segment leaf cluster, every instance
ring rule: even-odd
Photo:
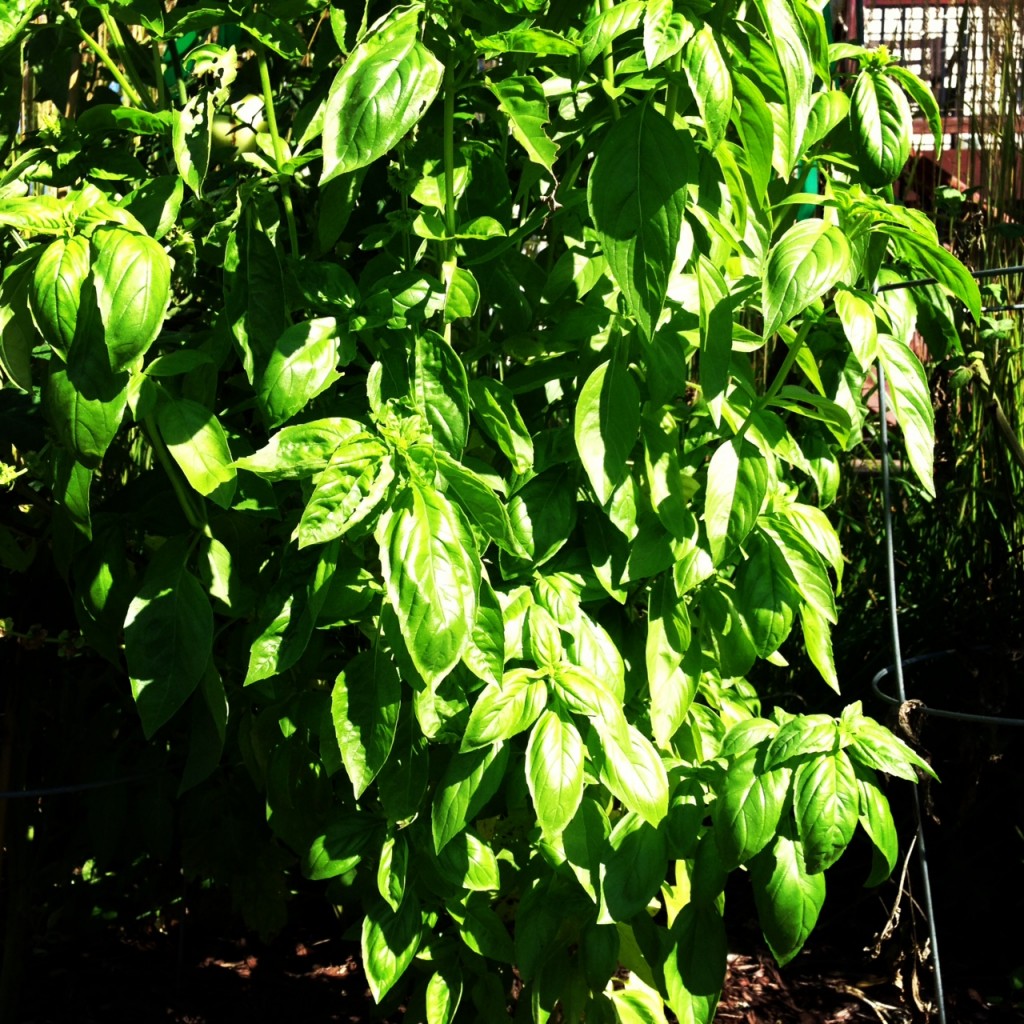
[[[181,790],[213,790],[241,772],[265,801],[269,843],[337,902],[362,907],[365,970],[379,1002],[406,991],[430,1023],[502,1017],[513,965],[532,1019],[647,1021],[712,1019],[725,968],[724,885],[729,871],[747,868],[768,944],[783,963],[802,947],[825,897],[825,875],[860,825],[878,852],[877,882],[894,868],[897,840],[877,772],[912,780],[929,766],[853,704],[840,716],[762,714],[749,670],[802,642],[828,686],[840,686],[830,639],[845,562],[827,510],[865,415],[865,381],[877,360],[884,368],[913,471],[930,490],[933,431],[929,392],[909,339],[925,321],[956,339],[952,295],[978,316],[978,289],[921,216],[891,202],[889,188],[909,153],[910,99],[933,115],[931,94],[883,55],[828,44],[819,11],[798,0],[576,3],[571,0],[329,5],[316,0],[91,3],[80,10],[23,0],[0,21],[0,53],[31,62],[43,45],[81,55],[84,70],[40,129],[11,143],[0,185],[0,359],[5,391],[32,394],[47,425],[35,485],[54,505],[49,530],[88,642],[129,684],[146,735],[183,735]],[[207,816],[189,868],[199,875],[228,859]],[[889,285],[922,276],[937,281],[919,305]],[[864,64],[845,87],[832,78],[837,60]],[[632,972],[625,991],[610,986],[620,964]]]

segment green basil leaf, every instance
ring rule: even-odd
[[[625,736],[618,728],[610,728],[602,718],[596,718],[593,723],[600,738],[599,752],[592,750],[590,755],[599,764],[601,781],[626,808],[635,812],[656,828],[668,811],[668,781],[664,766],[654,747],[634,725],[628,725]]]
[[[665,1024],[666,1019],[661,998],[656,992],[648,988],[633,988],[609,991],[608,996],[614,1008],[612,1019],[620,1024]]]
[[[764,337],[769,338],[782,326],[837,284],[846,279],[850,271],[852,255],[845,236],[837,227],[820,220],[804,220],[791,226],[769,252],[763,280]]]
[[[757,750],[750,750],[731,765],[712,809],[715,836],[724,867],[730,870],[746,862],[757,855],[771,842],[777,831],[788,793],[791,774],[790,769],[780,768],[769,771],[762,768]]]
[[[886,334],[878,335],[878,356],[884,371],[892,410],[901,428],[908,458],[916,475],[927,493],[934,497],[935,491],[933,468],[935,439],[932,400],[926,374],[920,360],[908,345]]]
[[[880,884],[891,875],[896,866],[898,853],[898,837],[889,804],[880,787],[875,772],[870,768],[854,761],[859,797],[859,822],[880,855],[885,868],[871,876],[864,885],[871,887]]]
[[[772,846],[753,860],[750,866],[750,876],[760,924],[767,943],[780,966],[790,962],[801,950],[816,922],[826,895],[826,885],[823,873],[809,873],[805,865],[805,852],[799,840],[780,833]]]
[[[981,301],[978,283],[964,264],[941,245],[933,233],[925,234],[918,230],[895,224],[885,224],[883,229],[894,241],[899,255],[909,263],[935,278],[948,293],[965,304],[976,322],[981,319]]]
[[[468,388],[474,414],[481,430],[497,444],[498,448],[509,460],[517,473],[524,474],[533,467],[534,455],[533,440],[517,407],[512,392],[501,382],[489,377],[480,377],[469,381]]]
[[[481,956],[503,963],[512,964],[516,958],[512,939],[504,923],[490,907],[474,901],[468,901],[465,905],[447,903],[446,908],[458,927],[460,936],[468,948]]]
[[[92,236],[92,275],[112,369],[116,371],[127,367],[146,352],[160,332],[170,301],[171,266],[169,258],[159,243],[148,237],[117,227],[97,229]]]
[[[455,266],[446,271],[446,285],[443,320],[446,324],[459,319],[472,317],[476,313],[480,299],[480,287],[472,272],[462,267]]]
[[[865,181],[873,187],[881,187],[892,183],[903,169],[910,155],[911,143],[912,115],[906,97],[901,88],[881,71],[873,68],[865,68],[858,74],[851,97],[850,118],[852,129],[859,143],[862,159],[858,167]]]
[[[828,619],[812,605],[806,604],[800,608],[801,623],[805,645],[809,657],[828,685],[838,694],[840,688],[834,658],[830,628]]]
[[[680,13],[676,12],[673,0],[646,0],[646,8],[644,14],[643,39],[646,64],[649,70],[663,63],[680,51],[695,31],[693,23]]]
[[[401,700],[401,684],[394,661],[379,648],[358,654],[337,677],[332,695],[331,714],[343,762],[357,800],[361,797],[387,760],[394,742]]]
[[[156,418],[160,435],[174,459],[194,489],[209,498],[222,508],[230,508],[235,491],[236,472],[223,428],[214,414],[202,405],[188,399],[176,399],[160,404]]]
[[[862,369],[867,373],[877,357],[878,351],[878,334],[876,317],[871,304],[868,299],[855,292],[841,288],[835,295],[835,306],[845,334]]]
[[[152,238],[159,240],[177,224],[184,193],[182,177],[169,174],[153,178],[139,188],[129,194],[121,201],[124,208],[136,218]],[[115,108],[121,110],[126,108]]]
[[[34,267],[32,261],[28,261],[8,273],[0,287],[0,370],[18,387],[27,392],[31,392],[33,386],[32,373],[32,350],[40,341],[30,306],[30,296]]]
[[[634,812],[630,812],[619,820],[610,836],[611,854],[606,858],[605,871],[602,881],[602,898],[608,923],[626,921],[645,911],[666,878],[668,853],[664,835]]]
[[[507,510],[485,479],[455,460],[443,450],[432,449],[431,453],[437,469],[448,486],[448,493],[456,497],[470,518],[479,525],[486,535],[500,547],[514,554],[522,554],[517,544]]]
[[[257,382],[257,396],[263,416],[271,426],[277,426],[291,418],[339,378],[337,367],[340,358],[344,364],[354,355],[354,342],[341,334],[337,320],[332,317],[323,317],[288,327],[277,341]]]
[[[773,86],[777,81],[783,104],[775,116],[776,136],[772,164],[784,180],[790,180],[803,152],[803,142],[811,107],[815,76],[810,57],[811,50],[794,7],[785,0],[754,0],[775,62]]]
[[[236,230],[227,237],[224,259],[224,315],[239,349],[247,379],[252,385],[261,376],[280,338],[291,324],[285,300],[285,284],[282,266],[276,245],[261,222],[254,201],[243,204]]]
[[[202,195],[202,186],[209,168],[215,107],[214,97],[204,90],[190,99],[180,111],[175,111],[172,132],[172,145],[174,158],[178,171],[185,183],[198,195]]]
[[[452,1024],[461,1001],[463,986],[462,976],[457,967],[447,966],[438,968],[431,977],[427,984],[425,996],[427,1024]]]
[[[520,549],[526,552],[532,564],[538,566],[549,560],[565,545],[576,522],[576,495],[568,467],[558,466],[534,477],[510,498],[507,507],[514,535]]]
[[[579,51],[579,45],[573,40],[566,38],[565,34],[540,28],[520,27],[508,31],[496,33],[476,39],[476,47],[488,58],[507,53],[525,53],[537,56],[554,55],[575,56]],[[534,10],[536,6],[528,8]]]
[[[320,611],[325,602],[338,561],[338,541],[333,541],[315,552],[287,549],[280,577],[262,603],[257,617],[256,636],[251,644],[249,662],[243,685],[249,685],[285,672],[295,664],[305,651]]]
[[[577,449],[601,506],[608,504],[616,487],[624,480],[628,472],[628,461],[639,432],[640,424],[640,400],[638,388],[628,370],[617,358],[599,365],[588,378],[581,391],[576,410],[574,432]]]
[[[90,508],[90,492],[94,472],[76,461],[72,454],[58,449],[55,455],[53,493],[69,516],[73,524],[88,539],[92,540],[92,530]]]
[[[748,556],[738,567],[734,576],[736,605],[749,630],[758,656],[764,659],[777,651],[790,633],[800,601],[800,596],[791,570],[778,546],[765,538],[759,531],[753,531],[746,540],[745,545]]]
[[[377,875],[377,883],[379,894],[395,913],[400,909],[406,891],[408,860],[408,846],[402,833],[388,837],[382,846]]]
[[[825,621],[835,624],[837,620],[834,592],[821,556],[797,525],[785,518],[770,514],[761,518],[758,528],[778,546],[783,555],[795,582],[803,608],[812,607]]]
[[[611,831],[608,818],[603,808],[592,798],[584,796],[578,811],[565,828],[562,837],[567,861],[580,884],[596,905],[599,901],[601,878],[608,850],[607,841]]]
[[[382,899],[375,899],[370,903],[363,921],[361,937],[362,961],[373,998],[379,1003],[406,971],[416,954],[422,937],[423,923],[418,900],[409,893],[397,911],[392,910]]]
[[[688,185],[697,181],[698,167],[695,144],[687,133],[675,130],[651,104],[640,105],[616,122],[599,147],[589,179],[588,202],[595,229],[613,278],[623,295],[628,312],[636,319],[645,338],[652,338],[665,304],[670,273],[675,265],[683,229]]]
[[[686,604],[677,598],[670,578],[661,577],[653,584],[649,600],[645,657],[650,698],[650,714],[651,726],[656,743],[663,749],[669,749],[671,739],[681,726],[696,694],[698,677],[684,670],[684,657],[690,645],[690,624]]]
[[[35,265],[30,290],[31,309],[37,326],[47,343],[65,359],[73,339],[78,317],[82,288],[89,276],[91,253],[88,239],[76,235],[66,239],[56,239],[45,248]]]
[[[695,98],[707,138],[708,148],[713,150],[723,140],[730,118],[733,97],[730,71],[716,39],[716,34],[711,25],[704,23],[688,43],[684,53],[683,68]]]
[[[0,11],[0,54],[18,39],[27,25],[45,4],[45,0],[13,0]]]
[[[466,370],[459,356],[441,335],[428,331],[417,335],[415,342],[411,390],[416,409],[430,426],[435,441],[457,459],[461,456],[468,438],[469,420],[469,397]]]
[[[501,784],[509,757],[509,747],[501,741],[489,747],[464,753],[454,752],[434,793],[431,815],[432,833],[435,851],[440,853],[448,843],[472,821],[496,792]]]
[[[848,845],[858,822],[859,810],[859,793],[854,768],[845,752],[841,750],[835,753],[823,754],[797,766],[794,778],[794,809],[799,837],[803,844],[805,863],[810,874],[819,873],[835,863]]]
[[[408,9],[363,39],[350,54],[332,84],[325,106],[323,140],[324,164],[320,182],[321,186],[339,176],[367,166],[392,149],[416,124],[433,101],[440,88],[444,67],[418,39],[419,10]]]
[[[521,669],[506,674],[500,685],[489,684],[478,694],[467,724],[460,749],[464,752],[480,747],[488,746],[499,740],[507,739],[530,728],[544,709],[547,699],[547,688],[542,681],[530,678]]]
[[[835,720],[826,714],[796,715],[779,728],[767,750],[764,761],[765,770],[771,770],[786,763],[810,754],[821,753],[831,753],[836,750],[839,733]]]
[[[917,781],[916,767],[933,778],[938,778],[931,766],[905,743],[874,720],[865,716],[856,716],[852,731],[853,740],[846,748],[852,758],[864,765],[913,782]]]
[[[585,69],[620,36],[636,28],[644,12],[644,4],[637,0],[622,0],[613,6],[603,9],[594,17],[588,21],[581,35],[580,42],[581,47],[580,60],[581,67]]]
[[[942,116],[938,103],[930,87],[909,69],[894,63],[886,66],[884,73],[898,84],[920,108],[928,122],[937,149],[941,149],[943,134]]]
[[[569,716],[559,711],[548,709],[543,712],[534,725],[527,747],[526,760],[527,782],[539,823],[545,835],[554,836],[559,835],[576,814],[583,797],[584,779],[584,746],[579,733]]]
[[[717,565],[747,536],[756,521],[767,493],[769,471],[765,460],[751,443],[745,440],[734,439],[717,447],[709,465],[704,518],[713,562]]]
[[[630,742],[626,727],[626,722],[618,696],[604,686],[600,680],[585,669],[564,662],[555,666],[551,679],[552,684],[559,698],[571,712],[602,720],[608,728],[617,732],[621,745],[628,746]]]
[[[124,626],[125,652],[132,690],[146,737],[151,737],[186,701],[198,684],[209,663],[213,639],[213,614],[203,588],[186,567],[186,543],[168,540],[154,557],[144,575],[141,587],[129,607]]]
[[[335,451],[359,439],[368,440],[374,436],[367,433],[365,425],[355,420],[337,417],[321,419],[286,427],[274,434],[266,446],[254,454],[236,460],[236,467],[256,474],[271,482],[287,479],[302,479],[315,476],[327,468]]]
[[[679,911],[670,931],[671,940],[663,966],[668,1003],[678,1020],[687,1024],[711,1024],[724,982],[727,952],[727,943],[724,924],[720,913],[713,904],[700,901],[688,903]]]
[[[327,826],[325,833],[314,839],[301,863],[303,874],[311,880],[326,880],[349,872],[361,862],[364,851],[381,829],[380,819],[364,813],[350,811]]]
[[[480,568],[476,547],[459,511],[440,493],[413,481],[379,523],[377,533],[387,594],[397,616],[413,662],[428,685],[434,686],[457,665],[468,643],[470,631],[475,620],[480,579]]]
[[[487,80],[487,85],[498,101],[499,107],[509,120],[509,127],[515,139],[523,148],[531,161],[553,173],[553,166],[558,154],[558,147],[543,130],[550,119],[547,101],[540,83],[532,75],[513,76],[497,81]]]
[[[699,368],[701,388],[715,423],[720,422],[722,400],[728,387],[733,345],[733,308],[728,287],[721,272],[702,253],[694,266],[699,296],[700,353]]]
[[[468,891],[492,892],[502,887],[498,861],[492,849],[478,838],[472,831],[467,830],[456,834],[438,855],[438,863],[441,873],[454,884]]]
[[[753,198],[757,201],[763,200],[771,177],[775,138],[775,126],[771,112],[759,85],[754,83],[741,72],[733,77],[734,98],[733,117],[744,151],[754,191]]]
[[[302,513],[297,530],[299,548],[324,543],[342,536],[372,513],[382,502],[395,476],[393,464],[385,446],[370,435],[359,435],[335,449],[330,461],[318,478],[313,491]]]
[[[84,288],[75,334],[65,368],[61,367],[58,360],[52,360],[44,394],[44,406],[61,443],[85,466],[95,469],[115,437],[127,405],[128,373],[115,373],[111,369],[95,299],[90,289]]]
[[[18,229],[48,234],[58,234],[67,229],[66,212],[66,203],[55,196],[42,194],[29,196],[14,195],[0,199],[0,224]]]
[[[487,682],[498,684],[501,678],[505,661],[505,643],[503,613],[501,603],[488,581],[482,577],[478,597],[477,616],[466,648],[463,654],[463,663],[479,678]]]

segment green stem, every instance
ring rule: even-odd
[[[762,396],[755,402],[750,412],[741,425],[736,438],[741,439],[757,414],[766,407],[782,388],[808,337],[811,329],[816,322],[812,320],[806,320],[802,325],[796,337],[790,347],[777,374]]]
[[[673,124],[678,104],[678,84],[673,80],[668,84],[666,92],[665,111],[665,117]],[[670,58],[669,65],[669,72],[674,75],[681,71],[681,52],[678,52]]]
[[[620,116],[620,111],[615,92],[615,78],[613,44],[609,42],[603,52],[604,86],[610,101],[614,119],[618,120]],[[602,13],[613,10],[616,0],[601,0],[601,9]]]
[[[289,181],[282,171],[286,158],[283,141],[280,135],[274,107],[274,100],[265,48],[261,42],[255,42],[261,86],[266,116],[275,154],[275,162],[289,234],[289,242],[293,256],[299,256],[299,248],[295,218],[292,204]]]
[[[444,98],[443,121],[443,151],[445,190],[445,226],[448,237],[443,248],[443,258],[442,277],[447,291],[453,278],[457,263],[457,254],[454,236],[456,232],[456,220],[454,174],[454,154],[455,76],[453,63],[449,62],[445,69],[443,82]],[[452,326],[449,321],[443,329],[446,342],[451,343]]]
[[[107,6],[100,6],[100,12],[104,23],[138,96],[143,104],[149,109],[153,108],[152,99],[141,79],[117,22],[110,14]]]
[[[153,67],[153,72],[156,78],[157,88],[157,101],[158,109],[163,110],[169,109],[166,85],[163,73],[163,67],[162,58],[159,45],[155,39],[151,41],[151,48]]]
[[[144,419],[145,431],[151,446],[169,479],[183,513],[190,526],[201,533],[209,534],[204,508],[200,502],[198,507],[193,502],[192,494],[187,488],[181,476],[181,472],[162,439],[154,416],[150,415]]]
[[[81,27],[77,20],[73,22],[75,29],[79,36],[94,53],[107,69],[131,104],[141,108],[145,106],[144,102],[135,89],[112,59],[107,51]]]
[[[455,90],[454,67],[450,64],[445,68],[443,85],[444,93],[443,152],[445,183],[445,223],[451,249],[454,249],[454,236],[456,229],[455,193],[454,184],[454,128]],[[447,256],[451,257],[451,250]]]

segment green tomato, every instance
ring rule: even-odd
[[[252,152],[256,147],[256,134],[268,130],[263,98],[255,94],[250,94],[230,105],[230,114],[219,114],[214,117],[213,126],[213,142],[215,147],[221,149],[233,149],[240,153]]]

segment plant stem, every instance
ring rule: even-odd
[[[665,111],[665,117],[673,124],[678,104],[678,85],[674,80],[669,82],[666,92]],[[669,65],[669,72],[674,75],[681,71],[681,51],[675,54],[670,58]]]
[[[168,110],[169,106],[165,81],[163,71],[162,57],[159,45],[155,39],[151,41],[153,66],[153,71],[156,78],[157,86],[157,105],[159,110]]]
[[[153,108],[152,98],[138,73],[117,21],[111,16],[106,6],[101,6],[100,11],[103,21],[120,57],[128,76],[143,104],[149,109]]]
[[[289,181],[282,171],[285,161],[284,145],[280,135],[274,107],[274,100],[265,48],[262,43],[255,41],[260,79],[266,116],[274,150],[277,176],[281,191],[288,229],[290,247],[293,256],[299,256],[299,246],[294,212],[292,204]]]
[[[765,391],[754,404],[736,434],[737,439],[742,439],[756,415],[765,408],[782,388],[806,341],[811,329],[816,322],[812,320],[806,320],[802,325],[787,353],[779,370],[770,384]]]
[[[146,105],[133,86],[128,80],[106,50],[82,28],[76,19],[73,23],[78,35],[95,54],[108,70],[121,89],[123,93],[132,105],[142,108]]]
[[[613,46],[611,42],[605,47],[603,56],[604,78],[604,87],[609,98],[614,119],[618,120],[620,116],[620,111],[615,92],[615,78]],[[614,8],[615,0],[601,0],[601,9],[602,13],[610,11]]]
[[[144,419],[145,431],[151,446],[168,477],[180,506],[190,526],[201,533],[209,536],[209,527],[206,521],[205,511],[200,503],[198,508],[193,502],[191,492],[187,490],[178,467],[162,439],[154,416],[150,415]]]
[[[444,91],[443,130],[443,153],[445,184],[445,219],[446,231],[449,236],[446,258],[450,258],[454,245],[454,236],[456,229],[455,192],[454,185],[454,127],[455,89],[454,68],[450,62],[445,68],[443,86]]]
[[[454,150],[455,76],[453,64],[450,59],[445,69],[443,83],[444,97],[443,120],[443,153],[445,188],[445,229],[447,237],[443,247],[442,279],[447,292],[450,287],[457,265],[456,243],[454,237],[456,230],[455,192],[454,183]],[[447,343],[451,344],[452,326],[451,322],[446,322],[444,328],[444,336]]]

